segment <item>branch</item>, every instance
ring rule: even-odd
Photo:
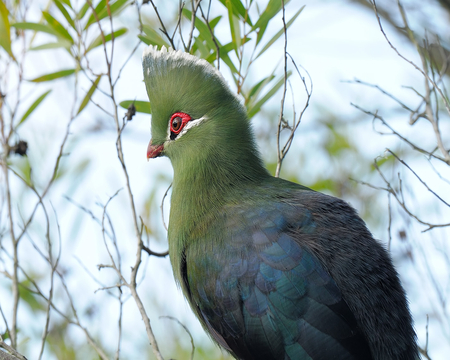
[[[284,0],[282,0],[282,17],[284,36],[284,75],[283,90],[281,102],[280,112],[277,129],[277,164],[275,173],[275,177],[279,177],[284,156],[281,152],[280,145],[282,125],[284,118],[284,109],[287,87],[287,30],[285,18],[285,4]]]

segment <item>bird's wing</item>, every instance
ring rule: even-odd
[[[318,231],[310,212],[301,207],[281,202],[255,206],[230,206],[224,213],[223,230],[226,237],[214,244],[211,251],[206,250],[191,257],[186,253],[187,270],[186,279],[192,304],[216,341],[241,359],[280,359],[284,360],[321,359],[371,359],[370,352],[353,315],[341,295],[339,288],[320,262],[301,242],[302,234]]]

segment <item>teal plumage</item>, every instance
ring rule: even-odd
[[[205,61],[178,51],[149,47],[143,55],[144,78],[152,109],[152,139],[148,149],[148,157],[169,156],[174,169],[174,175],[168,236],[170,257],[175,278],[201,323],[214,340],[238,359],[296,360],[317,359],[413,359],[417,356],[414,331],[404,292],[387,253],[373,238],[363,222],[349,205],[341,200],[312,191],[302,186],[272,177],[263,166],[244,107],[237,96],[232,93],[218,71]]]

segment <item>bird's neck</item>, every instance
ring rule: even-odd
[[[259,182],[270,175],[263,166],[258,153],[254,148],[241,149],[221,148],[220,152],[202,153],[201,145],[189,160],[172,160],[174,171],[173,188],[171,204],[171,221],[179,221],[181,226],[189,226],[194,223],[201,222],[204,215],[216,212],[236,193],[242,191],[247,187]]]
[[[181,261],[185,247],[191,242],[208,234],[208,224],[215,221],[223,211],[223,206],[234,201],[238,202],[239,194],[245,193],[247,189],[251,188],[270,176],[264,167],[254,143],[250,128],[242,128],[239,133],[245,139],[232,139],[228,136],[213,136],[197,146],[190,146],[178,151],[179,156],[171,156],[174,173],[169,229],[169,243],[171,260],[173,265],[178,267]]]

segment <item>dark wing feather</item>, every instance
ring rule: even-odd
[[[369,348],[358,327],[355,319],[342,297],[340,290],[320,262],[301,242],[301,235],[315,231],[315,225],[310,213],[306,209],[279,202],[263,206],[231,207],[225,213],[221,228],[211,229],[211,234],[227,234],[224,238],[219,235],[212,251],[206,244],[202,249],[203,239],[199,239],[196,245],[186,249],[187,281],[191,304],[215,340],[240,359],[313,360],[326,359],[371,359]],[[204,239],[204,243],[211,243],[211,239]]]

